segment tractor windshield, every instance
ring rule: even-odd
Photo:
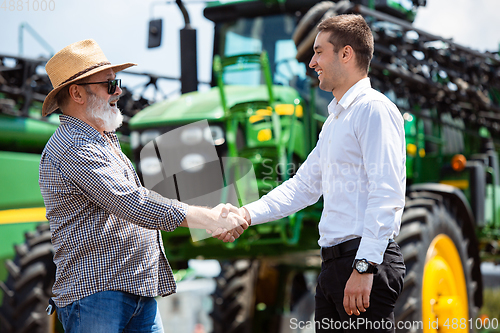
[[[296,18],[288,13],[270,16],[250,18],[241,18],[235,21],[221,23],[219,27],[219,39],[218,54],[226,57],[244,54],[258,54],[265,50],[268,54],[274,84],[297,87],[304,84],[306,76],[305,65],[295,60],[296,50],[292,37],[296,24]],[[264,83],[258,64],[254,64],[255,69],[240,71],[230,71],[224,74],[224,80],[226,84],[243,85],[256,85]]]

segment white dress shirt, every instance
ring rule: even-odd
[[[323,194],[324,206],[319,225],[320,238],[318,242],[321,247],[329,247],[356,237],[362,237],[356,257],[380,264],[389,240],[398,235],[405,201],[406,173],[405,164],[406,160],[404,122],[401,114],[396,106],[384,95],[371,88],[369,77],[359,81],[346,92],[339,102],[334,98],[328,107],[329,115],[323,126],[316,146],[294,176],[257,201],[245,206],[250,213],[252,225],[280,219],[315,203]]]

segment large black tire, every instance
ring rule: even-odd
[[[233,262],[225,262],[221,263],[221,273],[216,279],[216,288],[213,296],[213,310],[211,314],[213,321],[213,333],[248,333],[252,332],[252,322],[255,305],[255,292],[258,276],[259,264],[257,260],[238,260]]]
[[[56,315],[48,316],[45,310],[48,305],[48,300],[52,295],[51,290],[54,282],[56,269],[53,259],[54,250],[50,241],[51,235],[48,223],[37,225],[36,231],[26,233],[26,243],[15,246],[16,255],[13,261],[8,259],[5,264],[9,274],[6,282],[0,282],[0,286],[4,293],[2,305],[0,307],[0,332],[5,333],[49,333],[56,332]]]
[[[437,281],[424,281],[424,270],[426,263],[426,256],[432,241],[439,235],[446,235],[452,240],[458,252],[463,269],[467,292],[467,299],[464,303],[468,305],[468,318],[474,318],[477,310],[474,306],[474,294],[477,286],[472,277],[473,258],[469,258],[467,248],[468,244],[467,237],[462,234],[461,226],[463,222],[462,216],[458,216],[456,209],[449,200],[438,194],[427,192],[413,192],[407,197],[405,211],[403,215],[400,233],[396,240],[400,246],[404,257],[407,270],[403,290],[396,304],[395,313],[396,323],[400,321],[405,322],[400,325],[408,325],[405,329],[400,329],[396,332],[421,332],[422,330],[416,324],[412,329],[408,329],[409,324],[421,322],[428,328],[427,318],[423,318],[423,296],[422,292],[425,287],[425,283],[437,283]],[[443,324],[446,318],[439,318],[439,323]],[[462,272],[453,272],[459,274]]]
[[[301,260],[294,256],[281,260],[239,260],[232,262],[225,262],[221,264],[221,272],[216,281],[216,289],[213,295],[214,307],[211,314],[213,321],[213,333],[250,332],[269,333],[280,332],[283,324],[288,327],[287,320],[292,317],[302,321],[310,320],[314,310],[314,292],[315,284],[310,282],[316,278],[311,277],[311,267],[297,267],[294,260]],[[307,280],[305,274],[309,275]]]

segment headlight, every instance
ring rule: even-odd
[[[184,170],[190,172],[197,172],[203,169],[205,162],[205,158],[200,154],[188,154],[182,158],[180,163],[183,171]]]
[[[160,160],[156,157],[147,157],[140,160],[140,168],[143,175],[150,176],[155,175],[161,172],[161,164]]]
[[[187,145],[195,145],[201,142],[203,138],[203,133],[201,129],[196,127],[189,127],[191,128],[187,128],[181,132],[180,138],[183,143]]]
[[[143,132],[140,137],[140,141],[142,145],[143,146],[144,146],[149,142],[156,138],[156,137],[160,136],[160,132],[157,130],[147,130]]]
[[[213,142],[216,145],[220,145],[224,143],[225,142],[224,133],[221,127],[217,126],[211,126],[204,129],[204,136],[205,140],[209,142]]]

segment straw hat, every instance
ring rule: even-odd
[[[111,69],[116,73],[137,64],[131,63],[127,63],[116,65],[112,65],[107,59],[98,44],[93,39],[87,39],[70,45],[55,54],[47,63],[45,68],[54,89],[45,98],[42,109],[42,115],[46,116],[55,111],[58,107],[57,102],[55,97],[60,90],[74,82],[104,70]]]

